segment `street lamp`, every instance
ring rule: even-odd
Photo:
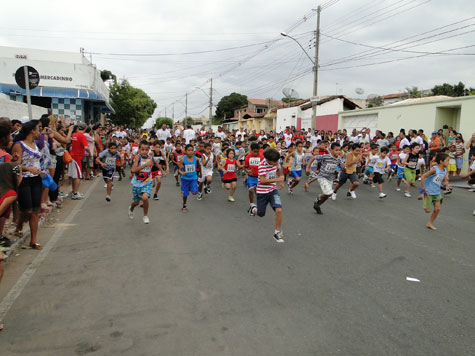
[[[210,94],[208,95],[203,89],[199,87],[194,87],[197,89],[201,90],[209,99],[209,130],[212,130],[212,116],[213,98],[213,89],[212,84],[213,82],[211,77],[210,81],[211,85],[210,86]]]
[[[290,38],[291,39],[297,43],[303,51],[307,57],[311,62],[313,65],[314,66],[315,66],[315,62],[314,61],[308,54],[298,40],[284,32],[281,32],[281,36]]]

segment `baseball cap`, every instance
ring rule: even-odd
[[[433,131],[432,134],[438,134],[438,132],[437,131]]]
[[[88,126],[83,122],[79,122],[78,124],[78,128],[80,129],[84,129]]]

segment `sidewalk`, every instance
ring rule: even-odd
[[[6,223],[3,235],[10,239],[13,244],[9,247],[0,246],[0,251],[4,253],[5,263],[13,256],[17,255],[21,249],[30,238],[30,233],[29,224],[25,223],[23,227],[23,236],[19,237],[15,235],[16,224],[13,223],[10,218]],[[63,211],[67,210],[72,207],[74,202],[71,199],[71,191],[70,193],[71,185],[67,182],[61,186],[63,192],[67,192],[68,196],[62,199],[63,204],[61,208],[53,207],[49,213],[39,221],[39,230],[47,228],[55,228],[55,225],[60,222],[61,218],[59,215]],[[80,191],[86,191],[95,180],[86,181],[82,180],[80,187]],[[101,179],[97,177],[93,179]]]

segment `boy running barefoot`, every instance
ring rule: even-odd
[[[354,200],[356,197],[355,191],[358,187],[359,183],[356,171],[358,163],[362,160],[362,154],[360,146],[358,143],[355,143],[350,146],[350,152],[346,156],[345,169],[342,170],[340,175],[338,184],[335,187],[332,196],[332,200],[336,200],[337,192],[341,186],[343,186],[349,178],[350,182],[349,191],[347,192],[347,196],[351,196]]]
[[[197,184],[198,176],[197,171],[199,168],[199,164],[197,159],[194,153],[193,145],[188,143],[185,147],[185,155],[182,160],[178,162],[179,168],[179,173],[181,176],[181,188],[183,199],[183,203],[182,212],[187,212],[187,199],[190,192],[195,196],[198,192],[198,182]]]
[[[317,213],[318,214],[323,214],[321,206],[328,198],[332,196],[333,192],[333,180],[336,169],[339,165],[342,170],[346,168],[345,167],[340,156],[340,145],[335,142],[330,145],[330,154],[327,154],[316,156],[315,160],[320,164],[320,172],[318,175],[318,179],[320,186],[322,190],[322,194],[318,196],[315,201],[313,206]]]
[[[248,176],[247,179],[247,185],[249,194],[249,198],[250,206],[248,212],[251,216],[255,216],[252,209],[257,206],[254,202],[254,196],[256,193],[256,188],[258,184],[258,169],[259,165],[264,158],[262,151],[261,151],[258,143],[254,142],[250,144],[250,153],[246,157],[244,162],[244,166],[247,171]]]
[[[442,184],[448,185],[448,181],[447,168],[449,164],[449,158],[447,154],[443,153],[438,153],[435,158],[436,165],[435,165],[421,177],[421,189],[425,190],[424,199],[424,210],[427,214],[431,212],[433,206],[433,211],[426,227],[432,230],[438,230],[433,224],[439,213],[441,204],[443,200],[440,189]]]
[[[379,198],[385,198],[387,195],[383,193],[382,187],[384,182],[383,175],[390,171],[391,161],[388,156],[389,149],[386,147],[382,147],[379,155],[374,156],[369,159],[373,161],[374,173],[373,182],[378,184]]]
[[[284,242],[283,235],[281,230],[282,214],[282,205],[280,196],[277,189],[277,181],[279,184],[279,189],[283,188],[284,175],[283,176],[279,166],[280,153],[276,149],[268,148],[263,153],[264,158],[258,166],[258,184],[256,188],[257,202],[257,207],[253,206],[252,213],[261,217],[265,216],[267,204],[269,204],[275,212],[275,230],[273,236],[276,242],[280,243]]]
[[[286,160],[287,164],[290,166],[290,172],[291,178],[288,182],[288,190],[289,194],[293,194],[293,189],[298,185],[301,179],[302,173],[302,165],[304,157],[303,147],[303,143],[300,141],[296,141],[296,149],[294,152],[293,150],[287,155]]]
[[[154,164],[154,162],[151,156],[149,156],[150,144],[144,140],[140,142],[138,149],[138,154],[134,158],[134,162],[131,168],[131,172],[133,175],[131,182],[132,186],[133,200],[129,208],[129,219],[134,219],[133,213],[134,209],[143,201],[143,208],[144,214],[143,221],[146,225],[150,223],[148,216],[149,200],[151,195],[153,184],[151,169]]]
[[[216,164],[216,156],[212,152],[212,147],[211,143],[205,143],[204,147],[204,151],[201,157],[200,161],[201,167],[201,177],[199,180],[199,191],[197,199],[200,200],[202,199],[202,195],[203,187],[204,185],[204,190],[205,194],[211,193],[211,188],[210,186],[212,182],[213,170]]]
[[[410,198],[411,196],[409,189],[410,185],[415,183],[416,179],[417,161],[418,163],[420,146],[418,143],[414,142],[410,147],[411,152],[406,156],[403,162],[405,166],[404,171],[404,176],[406,180],[405,191],[404,196]]]
[[[111,201],[111,195],[113,178],[114,172],[116,168],[116,160],[120,159],[120,155],[117,149],[117,145],[113,140],[106,150],[102,151],[96,159],[96,163],[102,167],[102,172],[103,178],[107,186],[107,190],[106,201],[109,202]]]

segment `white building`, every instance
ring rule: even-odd
[[[350,100],[343,96],[328,96],[320,99],[317,103],[317,112],[315,129],[335,132],[338,127],[338,113],[342,111],[351,110],[360,107]],[[312,108],[312,103],[308,100],[297,102],[292,106],[277,110],[276,132],[281,132],[287,127],[294,127],[299,130],[311,128],[311,122],[313,113]]]
[[[26,102],[26,92],[17,85],[15,79],[15,72],[21,67],[27,65],[33,67],[39,72],[40,78],[39,86],[30,91],[33,105],[47,108],[48,112],[56,116],[61,115],[72,117],[82,121],[89,122],[98,121],[101,113],[111,112],[112,109],[109,104],[109,91],[101,78],[100,73],[81,53],[74,53],[10,47],[0,47],[0,93],[8,95],[10,99],[15,101]]]

